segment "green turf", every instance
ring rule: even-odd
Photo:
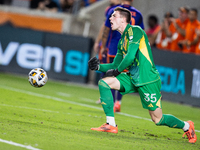
[[[152,121],[133,117],[138,116],[143,118],[150,119],[148,111],[142,108],[139,97],[132,94],[124,96],[121,109],[123,114],[115,114],[116,122],[119,130],[118,134],[104,133],[90,130],[91,127],[97,127],[105,123],[105,117],[101,105],[94,104],[99,96],[98,87],[90,87],[87,85],[78,85],[65,82],[53,81],[49,80],[45,86],[41,88],[33,88],[28,82],[27,77],[23,77],[1,73],[0,76],[0,139],[10,141],[24,145],[29,145],[37,149],[52,150],[85,150],[110,150],[114,149],[119,150],[126,150],[130,149],[145,150],[153,149],[164,150],[169,149],[173,150],[192,149],[190,150],[200,149],[200,139],[194,144],[190,144],[186,138],[182,138],[183,131],[179,129],[173,129],[166,127],[156,127]],[[196,108],[163,101],[163,113],[172,114],[183,120],[192,120],[195,124],[196,130],[200,131],[200,108]],[[0,142],[0,149],[5,150],[10,150],[27,149]],[[196,132],[198,138],[200,138],[200,132]]]

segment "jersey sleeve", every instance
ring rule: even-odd
[[[134,62],[135,56],[139,48],[141,37],[142,39],[143,33],[140,28],[136,28],[133,32],[132,28],[129,28],[128,33],[128,39],[129,37],[128,43],[129,41],[128,46],[128,48],[127,53],[123,60],[121,62],[118,67],[119,72],[121,72],[125,69],[127,68]]]

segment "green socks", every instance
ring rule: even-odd
[[[173,128],[177,128],[182,129],[184,127],[185,123],[172,115],[168,114],[163,114],[163,115],[160,121],[155,125],[163,125]]]
[[[102,80],[99,80],[98,87],[99,85],[100,98],[102,106],[107,117],[108,116],[114,117],[114,113],[113,109],[114,105],[113,98],[111,91],[111,89],[107,83]]]

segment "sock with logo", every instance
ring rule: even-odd
[[[184,122],[172,115],[168,114],[163,114],[163,115],[160,121],[155,125],[164,125],[172,128],[176,128],[183,129],[183,128],[185,124]]]
[[[113,98],[110,88],[111,89],[108,84],[101,79],[100,81],[99,79],[98,86],[99,86],[100,98],[103,109],[106,115],[107,116],[114,117],[114,113],[113,109],[114,105]]]

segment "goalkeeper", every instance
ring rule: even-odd
[[[90,70],[98,70],[106,73],[104,78],[100,80],[98,84],[99,88],[101,104],[106,115],[106,123],[101,126],[97,128],[90,128],[93,130],[105,132],[118,133],[118,128],[115,122],[113,107],[114,106],[113,97],[110,89],[119,90],[122,95],[129,93],[138,92],[140,96],[143,108],[148,109],[151,117],[154,123],[158,126],[164,125],[172,128],[176,128],[183,129],[188,138],[190,143],[195,143],[197,139],[194,128],[193,122],[191,121],[184,122],[177,118],[172,115],[166,114],[162,114],[161,95],[160,88],[161,90],[161,82],[159,74],[155,67],[153,59],[151,50],[147,36],[143,30],[138,26],[132,26],[129,24],[131,20],[131,15],[130,11],[126,9],[121,7],[116,7],[114,12],[110,18],[111,26],[112,30],[118,30],[122,35],[120,41],[119,39],[117,55],[114,59],[113,63],[107,64],[99,64],[99,60],[95,57],[91,58],[88,63]],[[126,69],[130,72],[123,73],[122,71]]]

